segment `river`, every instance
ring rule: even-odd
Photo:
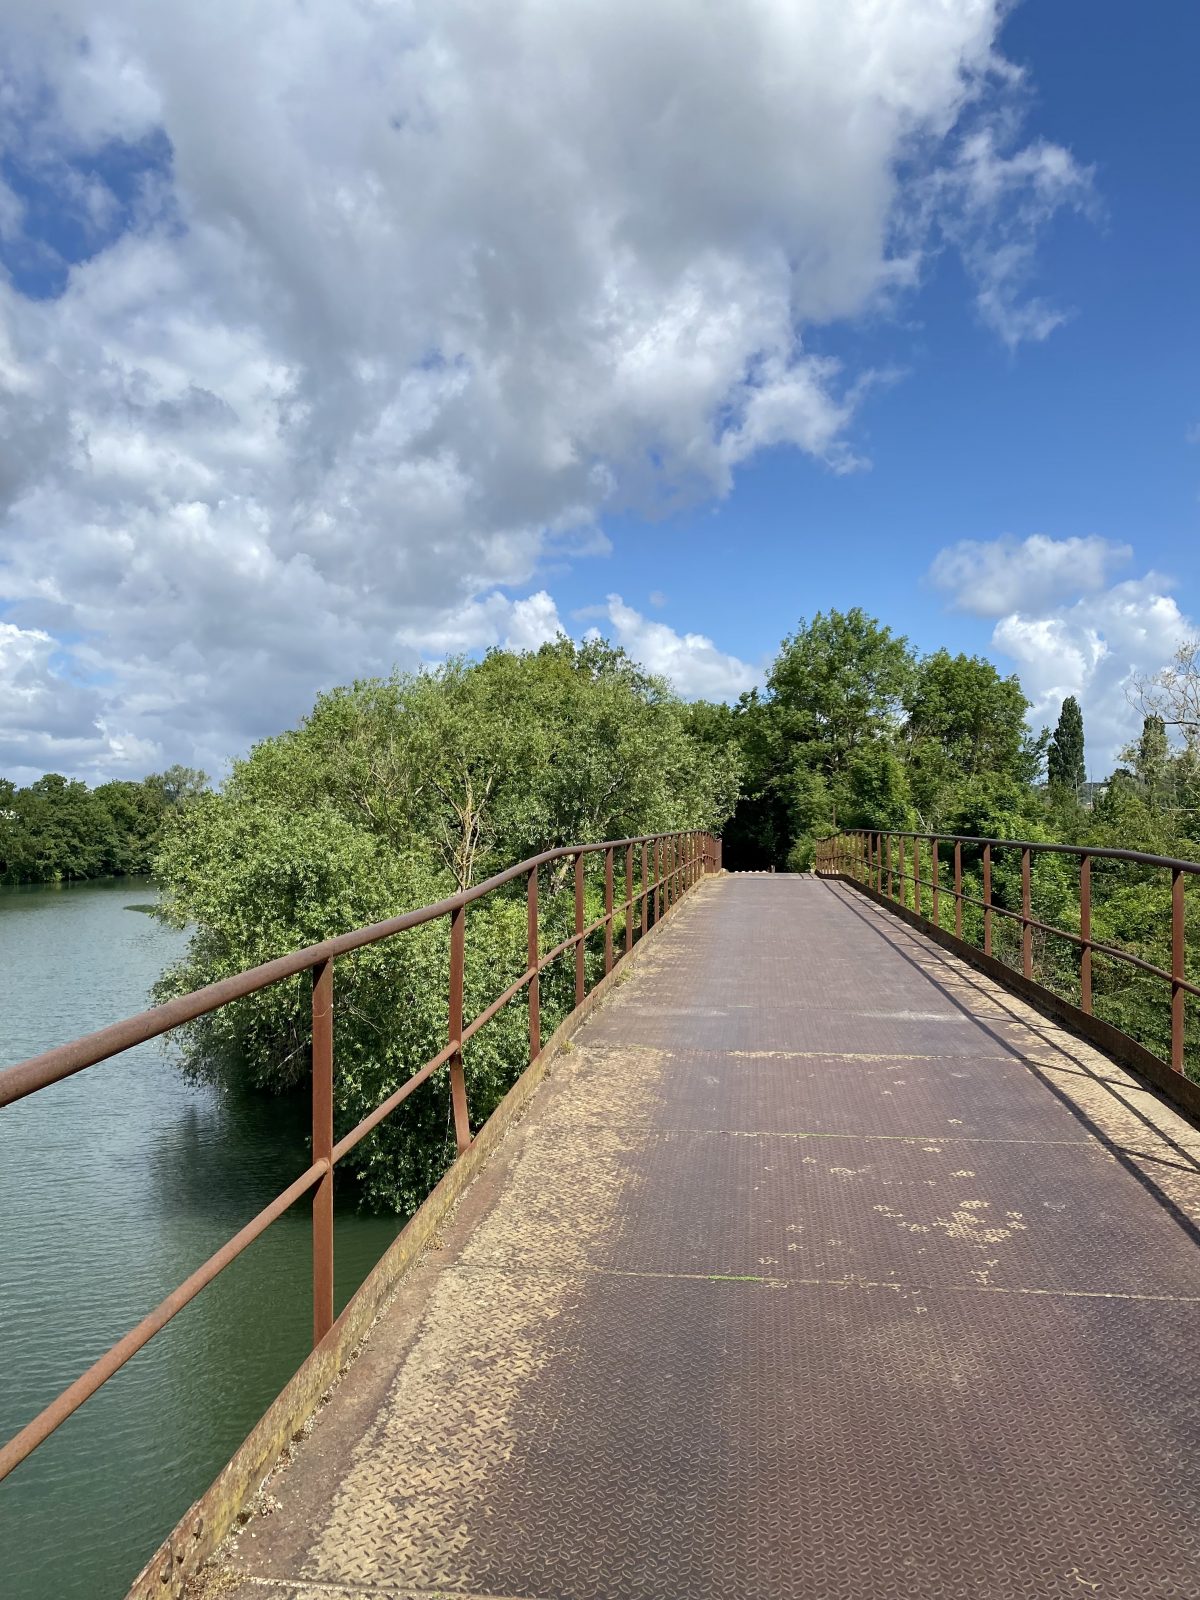
[[[169,1050],[154,1042],[98,1065],[0,1113],[0,1440],[6,1440],[308,1164],[304,1107],[225,1094],[185,1083]],[[309,1206],[301,1200],[0,1486],[0,1591],[6,1600],[120,1600],[137,1570],[230,1455],[306,1353],[311,1329]],[[155,896],[148,882],[127,880],[70,886],[0,889],[0,1066],[144,1009],[153,981],[183,947],[183,937],[147,914]],[[338,1310],[397,1231],[397,1222],[339,1209],[336,1225]]]

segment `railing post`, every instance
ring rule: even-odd
[[[882,837],[877,831],[874,836],[874,886],[877,893],[882,893],[883,885]]]
[[[913,837],[913,870],[914,892],[914,911],[918,916],[922,915],[920,892],[920,838]]]
[[[963,933],[962,871],[962,849],[960,841],[956,841],[954,847],[954,886],[955,908],[955,928],[956,936],[961,940]]]
[[[460,1043],[449,1060],[452,1109],[457,1149],[461,1155],[471,1143],[461,1040],[463,1026],[463,1001],[465,962],[465,907],[459,906],[451,915],[449,1022],[449,1039]]]
[[[1031,894],[1031,851],[1026,846],[1022,851],[1022,974],[1028,979],[1032,979],[1032,929],[1030,921],[1032,915]]]
[[[983,912],[984,928],[984,954],[992,955],[991,865],[991,843],[984,843],[982,860],[984,908]]]
[[[625,923],[624,946],[626,955],[633,949],[633,917],[634,909],[633,886],[633,845],[627,843],[625,853]]]
[[[900,906],[906,909],[907,901],[906,846],[906,842],[903,836],[898,838],[899,856],[898,874],[900,894]]]
[[[324,1159],[331,1163],[314,1190],[312,1216],[313,1346],[318,1345],[332,1327],[334,1318],[333,1238],[333,959],[326,959],[312,969],[312,1158],[314,1162]]]
[[[606,977],[611,972],[613,963],[613,847],[609,846],[605,852],[605,913],[604,968]]]
[[[940,882],[939,843],[935,837],[931,842],[932,917],[935,928],[940,928],[939,901]]]
[[[653,907],[653,920],[656,926],[661,919],[662,911],[662,838],[656,838],[653,846],[654,866]]]
[[[889,900],[894,899],[894,886],[892,852],[892,835],[888,833],[886,841],[887,896]]]
[[[528,1015],[529,1039],[529,1059],[531,1064],[540,1053],[540,983],[538,967],[539,957],[538,868],[534,867],[530,871],[527,887],[527,968],[532,974],[529,986]]]
[[[576,852],[574,862],[575,914],[575,1005],[579,1006],[585,998],[585,955],[583,935],[584,923],[584,856],[582,852]]]
[[[1172,872],[1172,926],[1171,1065],[1174,1070],[1182,1074],[1184,1069],[1185,1024],[1187,995],[1181,984],[1185,978],[1185,875],[1177,866]]]
[[[640,932],[643,938],[647,930],[647,921],[649,909],[648,880],[648,843],[643,842],[641,848],[641,903]]]
[[[1087,1014],[1091,1015],[1093,1002],[1092,992],[1091,899],[1091,856],[1085,853],[1080,858],[1080,916],[1081,962],[1080,976],[1081,986],[1081,1009]]]

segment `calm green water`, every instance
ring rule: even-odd
[[[233,1097],[186,1085],[158,1042],[94,1067],[0,1113],[0,1439],[7,1439],[307,1165],[303,1107]],[[0,1486],[0,1592],[5,1600],[118,1600],[143,1562],[223,1464],[306,1353],[311,1323],[308,1206],[302,1200]],[[142,910],[154,899],[148,883],[128,880],[69,888],[0,889],[0,1065],[11,1062],[144,1008],[150,986],[183,942]],[[344,1213],[337,1217],[337,1288],[339,1309],[396,1232],[396,1222]]]

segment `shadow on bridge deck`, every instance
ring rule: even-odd
[[[847,888],[800,877],[716,879],[688,900],[557,1067],[430,1254],[414,1269],[305,1441],[207,1575],[207,1593],[305,1600],[435,1594],[482,1597],[966,1597],[1196,1596],[1200,1591],[1200,1445],[1193,1360],[1200,1343],[1200,1134],[1109,1061]]]

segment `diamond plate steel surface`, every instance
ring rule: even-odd
[[[812,879],[723,878],[682,907],[627,981],[585,1027],[434,1251],[412,1275],[289,1467],[279,1472],[212,1578],[226,1594],[503,1600],[917,1596],[959,1600],[1200,1595],[1200,1420],[1190,1366],[1200,1334],[1200,1136],[1127,1074],[875,907]]]
[[[897,1056],[672,1050],[664,1053],[670,1066],[655,1086],[656,1101],[650,1120],[656,1128],[878,1136],[1088,1141],[1090,1135],[1074,1113],[1045,1092],[1045,1086],[1025,1064],[1008,1057]],[[632,1047],[603,1047],[588,1045],[579,1069],[601,1097],[610,1072],[614,1050],[624,1053]],[[629,1123],[618,1109],[589,1114],[608,1125]]]

